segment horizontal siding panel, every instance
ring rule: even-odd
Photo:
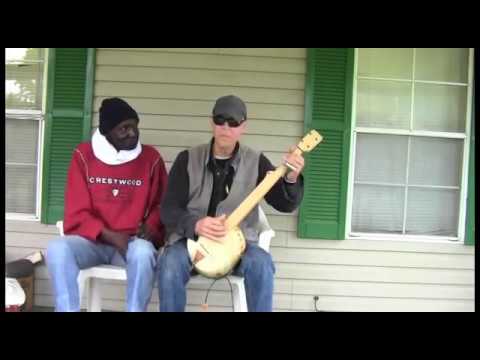
[[[474,311],[474,300],[468,300],[417,299],[393,298],[355,297],[320,296],[317,304],[317,308],[322,311],[337,311],[356,312],[360,311],[371,312],[438,312],[442,311],[453,312],[466,312]],[[292,303],[292,311],[314,311],[314,303],[312,296],[294,295]]]
[[[208,142],[211,138],[211,134],[207,132],[194,132],[170,131],[149,130],[143,129],[140,134],[142,143],[157,146],[163,145],[172,146],[176,146],[189,147],[193,145],[200,144]]]
[[[51,225],[43,224],[38,221],[29,221],[15,220],[11,220],[5,219],[5,233],[12,232],[24,232],[31,233],[32,236],[35,236],[37,233],[42,234],[56,234],[57,232],[55,225]]]
[[[206,117],[171,115],[147,115],[139,114],[140,122],[139,121],[140,133],[143,130],[167,130],[191,132],[196,131],[205,132],[209,132],[211,127],[210,119]],[[251,134],[262,135],[266,134],[271,135],[288,136],[297,137],[299,141],[303,136],[303,128],[300,121],[282,121],[280,125],[274,120],[249,119],[247,123],[245,134]],[[93,127],[98,127],[99,123],[99,116],[97,112],[94,117]],[[293,139],[292,144],[296,141]]]
[[[160,146],[156,145],[158,146],[154,146],[159,152],[163,156],[164,161],[173,162],[181,151],[188,149],[190,147],[184,146],[185,147],[167,146]],[[262,151],[264,154],[271,162],[275,167],[281,164],[284,152],[280,151],[274,152],[266,151]],[[276,214],[281,214],[278,212],[273,212]],[[288,213],[284,215],[289,215]]]
[[[270,89],[267,91],[264,89],[236,87],[232,86],[218,86],[187,84],[180,84],[144,83],[109,81],[98,81],[95,86],[95,94],[99,97],[109,97],[113,96],[126,97],[146,98],[169,99],[180,99],[213,101],[226,94],[235,94],[248,103],[260,103],[304,106],[304,89],[295,90],[283,89]]]
[[[228,86],[242,87],[292,89],[304,90],[305,76],[302,74],[290,74],[254,72],[219,70],[189,69],[133,67],[125,66],[100,66],[96,66],[96,81],[113,81],[147,83],[162,83],[166,84],[170,83],[187,84]]]
[[[143,143],[158,146],[174,146],[189,147],[198,145],[209,142],[212,136],[210,132],[192,132],[174,131],[152,130],[144,129],[141,133],[141,138]],[[258,151],[266,151],[286,152],[291,146],[295,145],[296,139],[293,138],[276,136],[252,135],[245,134],[242,139],[242,143]]]
[[[292,231],[296,230],[297,217],[285,215],[268,215],[268,219],[269,223],[274,230],[285,231]]]
[[[275,235],[272,239],[271,241],[270,248],[277,247],[284,247],[286,246],[287,238],[287,233],[283,231],[280,231],[275,229]]]
[[[173,162],[181,151],[188,149],[188,147],[184,147],[166,146],[155,146],[156,150],[160,153],[164,161]],[[142,132],[140,129],[140,137]]]
[[[401,298],[448,299],[473,300],[475,290],[473,286],[441,285],[388,283],[355,282],[345,281],[323,281],[301,280],[293,280],[293,294],[304,295],[339,296],[392,298],[390,297]]]
[[[226,55],[220,56],[213,54],[166,53],[138,52],[124,51],[100,50],[97,55],[97,66],[105,65],[141,67],[141,66],[152,67],[185,68],[227,70],[250,71],[256,71],[280,73],[295,73],[304,74],[306,69],[306,65],[303,58],[270,58],[248,57],[239,57],[235,55]]]
[[[222,55],[253,56],[266,57],[272,57],[279,58],[277,57],[290,58],[297,58],[306,59],[306,48],[98,48],[101,50],[106,50],[129,51],[134,52],[143,51],[155,53],[157,52],[166,53],[182,53],[186,54],[191,53],[195,54],[196,53]]]
[[[288,232],[288,242],[287,246],[293,248],[301,248],[340,249],[378,251],[393,251],[429,253],[462,254],[467,254],[473,257],[474,253],[474,249],[457,243],[447,243],[411,241],[374,240],[344,240],[340,241],[324,240],[320,241],[300,238],[297,237],[296,233]]]
[[[470,270],[430,269],[418,268],[401,268],[370,266],[334,265],[290,263],[283,263],[277,262],[276,267],[277,271],[276,276],[280,278],[291,279],[320,280],[363,281],[371,282],[404,283],[439,284],[447,284],[470,285],[474,283],[474,271]]]
[[[207,118],[211,116],[212,110],[214,105],[214,101],[209,101],[175,100],[153,99],[131,98],[124,98],[138,113],[145,114],[170,115],[191,116],[203,116]],[[303,107],[294,105],[254,104],[247,104],[247,113],[249,119],[280,120],[299,121],[303,121]],[[98,97],[95,100],[94,108],[99,109],[104,98]]]
[[[8,232],[8,236],[6,236],[5,243],[6,249],[13,247],[25,247],[35,249],[46,249],[48,242],[55,238],[59,234],[51,234],[24,232]]]
[[[290,248],[277,248],[271,250],[276,261],[284,263],[321,264],[365,266],[399,267],[414,268],[437,269],[455,269],[474,270],[474,258],[468,255],[434,254],[399,252],[377,252],[353,250],[302,249]]]
[[[156,145],[158,146],[154,146],[159,152],[163,156],[164,161],[173,162],[181,151],[188,149],[186,146],[182,147],[168,146],[160,146]],[[275,152],[266,151],[262,151],[264,154],[271,162],[275,166],[281,165],[284,152],[279,151]],[[278,212],[275,213],[279,214]]]
[[[163,156],[164,161],[169,162],[173,162],[181,151],[188,149],[190,147],[184,146],[185,147],[167,146],[160,146],[156,145],[158,146],[154,146],[159,152]],[[264,154],[271,162],[275,166],[281,165],[284,152],[280,151],[274,152],[266,151],[262,151]],[[273,210],[275,214],[281,214]],[[288,213],[284,215],[289,215]]]
[[[265,214],[269,215],[290,216],[290,217],[294,216],[296,217],[298,213],[298,209],[290,213],[286,213],[275,210],[272,206],[267,203],[265,199],[261,199],[260,205],[264,208]],[[266,154],[269,158],[279,154],[282,155],[284,154],[280,153],[266,153]]]

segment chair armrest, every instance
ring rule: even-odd
[[[271,227],[265,214],[261,206],[259,206],[258,210],[259,216],[258,227],[259,239],[259,243],[258,245],[266,251],[269,252],[269,248],[270,246],[271,240],[275,235],[275,233]]]
[[[60,235],[63,236],[64,236],[63,226],[63,222],[64,221],[60,220],[56,222],[56,226],[58,230]]]
[[[275,235],[275,233],[272,229],[261,232],[259,235],[259,241],[258,245],[266,251],[269,252],[270,242],[271,244],[271,240]]]

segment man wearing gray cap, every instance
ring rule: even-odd
[[[220,242],[227,233],[225,226],[226,215],[230,214],[256,187],[264,178],[267,172],[276,169],[263,154],[240,143],[240,139],[246,128],[247,122],[247,111],[245,103],[237,96],[229,95],[218,98],[212,112],[211,123],[213,138],[209,143],[194,147],[179,153],[170,171],[167,191],[161,205],[161,219],[167,230],[167,244],[158,260],[158,287],[160,303],[160,311],[184,311],[186,303],[186,286],[192,274],[192,265],[186,245],[186,239],[196,240],[201,236]],[[257,205],[241,223],[242,230],[247,241],[247,246],[239,264],[234,268],[233,275],[244,276],[245,281],[248,311],[272,311],[273,287],[275,268],[270,254],[258,246],[258,234],[253,230],[258,221],[258,207]],[[304,165],[304,159],[290,150],[283,159],[295,168],[286,175],[284,179],[277,182],[265,196],[266,201],[280,212],[292,212],[297,208],[303,197],[303,178],[300,173]]]

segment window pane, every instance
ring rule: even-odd
[[[407,48],[403,49],[395,48],[363,48],[358,50],[358,72],[359,76],[379,77],[385,78],[408,79],[412,79],[413,53],[413,49]]]
[[[395,184],[405,184],[407,164],[406,166],[407,142],[408,138],[404,136],[365,134],[358,134],[356,147],[355,178],[356,181],[368,181],[383,182]]]
[[[36,194],[36,176],[37,166],[22,166],[6,165],[6,212],[13,212],[35,214],[36,202],[35,198]]]
[[[7,118],[6,121],[5,147],[6,151],[6,162],[34,163],[38,162],[37,161],[38,131],[39,121],[13,119]]]
[[[5,58],[6,62],[13,62],[34,61],[43,61],[44,48],[5,48]]]
[[[358,80],[357,117],[357,126],[362,127],[392,128],[399,129],[409,129],[411,109],[411,83],[369,80]]]
[[[352,216],[352,231],[357,232],[388,233],[402,233],[403,221],[404,195],[405,191],[403,187],[388,187],[382,186],[358,185],[354,185],[353,213]]]
[[[406,234],[446,236],[457,236],[459,203],[459,191],[455,190],[414,188],[410,187],[408,191],[408,200],[406,230]]]
[[[460,186],[461,178],[461,168],[463,153],[463,140],[457,139],[427,138],[421,137],[413,137],[411,141],[411,148],[409,178],[409,184],[424,185],[451,186]]]
[[[460,189],[464,172],[462,167],[466,140],[453,137],[427,136],[422,132],[465,133],[469,84],[468,80],[470,49],[359,49],[357,68],[355,155],[351,228],[353,232],[382,233],[456,237],[459,225]],[[407,130],[406,135],[397,135],[397,130]],[[362,132],[362,128],[370,128],[369,133]]]
[[[422,49],[420,48],[416,50],[416,71],[415,76],[416,80],[423,80],[448,82],[467,83],[468,75],[468,60],[469,50],[464,48],[428,48]]]
[[[5,105],[6,109],[5,118],[5,127],[6,133],[5,146],[6,212],[36,214],[37,181],[39,132],[43,99],[43,78],[45,49],[33,48],[5,48]]]
[[[415,107],[413,127],[416,130],[441,131],[446,132],[465,132],[466,109],[467,99],[467,87],[447,85],[427,84],[416,83],[415,88]]]
[[[42,102],[42,75],[43,64],[19,64],[17,65],[6,65],[5,98],[5,107],[8,109],[20,109],[41,110]]]

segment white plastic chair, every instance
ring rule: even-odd
[[[99,265],[79,271],[77,280],[79,287],[79,294],[81,300],[85,290],[86,300],[86,308],[88,312],[101,312],[102,306],[102,293],[101,284],[103,280],[120,280],[127,281],[126,269],[120,266],[106,265]],[[232,286],[233,294],[233,306],[234,312],[248,312],[246,296],[245,286],[243,277],[230,275],[228,278]],[[276,234],[270,226],[263,210],[259,206],[259,246],[269,253],[270,241]],[[211,283],[212,279],[206,278],[200,275],[195,275],[190,279],[190,283],[198,284],[202,285]],[[56,225],[59,231],[60,235],[64,236],[63,227],[63,221],[57,221]]]

